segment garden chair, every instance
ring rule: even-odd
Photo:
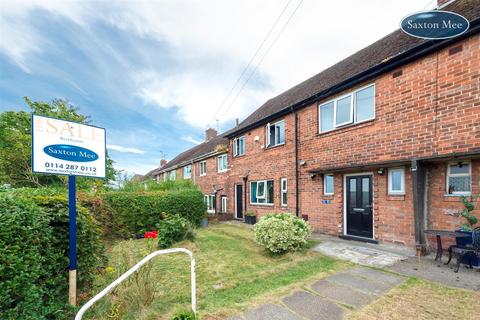
[[[480,260],[480,227],[478,227],[473,230],[472,235],[472,243],[465,246],[461,246],[453,245],[449,247],[449,258],[446,264],[450,262],[453,256],[457,257],[456,258],[456,267],[454,271],[457,273],[459,269],[461,263],[466,256],[470,256],[469,263],[470,268],[472,268],[472,257],[475,256],[477,257],[477,260]]]

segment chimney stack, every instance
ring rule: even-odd
[[[210,128],[205,131],[205,141],[209,141],[217,136],[217,131],[215,129],[211,128]]]
[[[164,159],[161,159],[160,162],[160,168],[164,167],[167,163],[168,162]]]

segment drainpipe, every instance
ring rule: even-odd
[[[244,198],[244,208],[243,215],[247,210],[247,185],[248,175],[244,177],[243,176],[244,186],[243,195],[242,195]]]
[[[295,141],[294,145],[295,161],[295,195],[296,193],[295,200],[295,212],[297,217],[299,217],[299,172],[298,145],[298,117],[297,110],[295,110],[294,113],[294,117],[295,119],[294,124],[295,128],[294,129],[295,132],[294,137]]]
[[[192,168],[191,172],[193,175],[193,183],[195,186],[196,182],[196,167],[193,160],[191,162],[191,168]]]

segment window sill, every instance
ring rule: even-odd
[[[264,149],[266,150],[274,149],[280,147],[285,146],[285,141],[284,143],[275,145],[273,146],[269,146]]]
[[[228,171],[228,169],[220,171],[217,171],[217,173],[224,173]]]
[[[405,194],[388,194],[387,197],[387,201],[405,201]]]
[[[471,194],[444,194],[444,201],[447,202],[458,202],[460,201],[462,197],[471,197]]]
[[[375,118],[371,119],[368,119],[361,122],[354,123],[335,128],[328,131],[322,132],[317,133],[317,136],[325,136],[343,133],[343,132],[347,132],[352,130],[361,128],[373,125]]]
[[[237,155],[233,156],[233,158],[240,158],[245,156],[247,154],[243,153],[245,154]]]
[[[205,174],[200,174],[199,177],[203,177],[207,175]]]
[[[335,199],[334,198],[334,194],[322,194],[322,199],[331,200]]]
[[[263,204],[261,203],[250,203],[250,205],[255,206],[261,206],[270,207],[274,206],[273,202],[272,204],[268,203]]]

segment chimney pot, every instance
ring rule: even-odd
[[[161,159],[160,162],[160,168],[165,166],[167,163],[168,162],[164,159]]]
[[[217,136],[217,132],[216,130],[212,128],[208,128],[205,132],[205,141],[208,141],[216,137]]]

